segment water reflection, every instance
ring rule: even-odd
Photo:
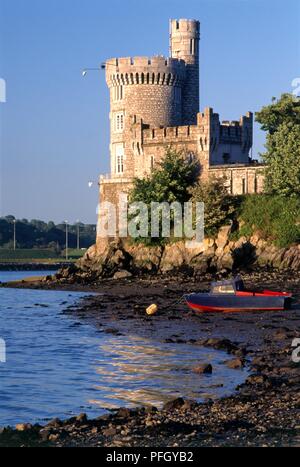
[[[191,345],[162,343],[136,337],[132,335],[118,336],[98,332],[95,327],[81,322],[81,326],[73,325],[79,321],[69,313],[63,315],[62,310],[68,306],[74,304],[84,294],[64,292],[14,289],[0,289],[0,335],[7,343],[7,363],[0,365],[0,426],[22,422],[41,422],[57,416],[63,418],[85,411],[90,416],[99,416],[108,408],[115,408],[119,406],[153,405],[160,407],[165,401],[178,396],[200,400],[209,397],[213,398],[230,394],[234,389],[246,376],[244,371],[230,370],[220,362],[228,358],[224,353]],[[205,362],[213,365],[213,375],[198,375],[192,372],[193,367]],[[11,272],[11,280],[15,279]]]
[[[231,393],[236,385],[244,379],[245,375],[241,372],[234,372],[226,367],[223,363],[227,356],[213,349],[209,350],[185,344],[165,344],[132,336],[121,339],[113,336],[100,343],[99,350],[102,358],[98,360],[95,370],[99,376],[99,383],[93,387],[101,394],[100,399],[94,398],[89,401],[101,407],[115,408],[121,405],[131,406],[144,405],[154,405],[159,407],[166,401],[178,396],[182,396],[198,400],[203,400],[207,398],[214,398]],[[198,375],[193,372],[193,368],[204,362],[212,363],[214,370],[212,375]]]

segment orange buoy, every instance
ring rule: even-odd
[[[157,312],[158,308],[156,304],[152,304],[146,309],[146,313],[149,315],[153,315]]]

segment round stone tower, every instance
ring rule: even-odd
[[[196,124],[197,118],[197,114],[199,111],[199,50],[200,28],[200,22],[196,20],[181,19],[179,20],[170,20],[170,55],[172,58],[181,59],[186,63],[186,75],[185,84],[182,91],[182,125]]]
[[[180,125],[181,121],[181,108],[179,96],[180,92],[176,93],[175,88],[181,88],[185,78],[185,63],[181,60],[158,56],[149,58],[147,57],[121,58],[108,60],[106,63],[106,79],[110,92],[111,111],[122,109],[129,115],[137,115],[142,118],[145,123],[155,127]]]
[[[129,177],[134,175],[133,168],[132,149],[129,142],[129,133],[131,129],[131,118],[136,115],[145,124],[154,127],[164,127],[180,125],[182,120],[182,105],[181,100],[182,88],[185,82],[186,68],[185,62],[181,59],[167,58],[160,56],[153,57],[116,58],[106,61],[106,79],[110,92],[111,143],[110,147],[111,157],[111,175]]]

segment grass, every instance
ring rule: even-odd
[[[65,250],[59,256],[55,251],[48,249],[15,249],[17,250],[10,249],[0,248],[0,262],[9,262],[13,263],[28,262],[32,263],[37,262],[57,263],[66,261],[65,254]],[[68,261],[74,261],[78,259],[83,256],[85,250],[69,249],[68,252]]]
[[[76,249],[70,249],[72,248],[68,249],[68,255],[69,259],[77,259],[81,258],[84,254],[86,250]],[[65,251],[66,250],[62,251],[61,255],[65,258]]]

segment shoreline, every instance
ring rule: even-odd
[[[51,262],[36,260],[37,261],[28,262],[14,261],[16,262],[4,261],[0,261],[0,271],[29,271],[27,272],[34,271],[56,271],[61,268],[70,266],[75,263],[71,261],[65,261],[57,262],[53,261]]]
[[[0,445],[102,446],[116,447],[121,446],[181,446],[185,447],[208,446],[300,446],[300,388],[299,365],[292,362],[292,340],[300,335],[300,310],[296,308],[285,312],[219,313],[209,313],[197,315],[187,310],[186,304],[173,304],[184,292],[208,288],[209,280],[199,283],[199,279],[183,277],[170,279],[157,276],[145,278],[133,278],[121,280],[106,280],[96,286],[60,285],[45,283],[19,284],[20,287],[92,292],[104,294],[89,296],[77,305],[66,309],[64,313],[69,313],[81,320],[85,320],[105,332],[124,334],[130,332],[145,338],[153,336],[164,342],[208,346],[229,352],[237,367],[246,363],[250,366],[250,374],[235,394],[218,400],[199,403],[179,399],[166,404],[162,410],[147,408],[129,409],[121,408],[114,413],[105,415],[94,420],[87,420],[83,414],[65,421],[54,420],[44,427],[21,426],[24,431],[4,430],[0,436]],[[293,292],[298,302],[300,298],[300,275],[294,272],[292,277],[287,273],[274,273],[257,272],[243,275],[247,284],[252,285],[260,283],[267,287],[282,288]],[[158,303],[158,313],[150,318],[145,313],[145,308],[152,303]]]

